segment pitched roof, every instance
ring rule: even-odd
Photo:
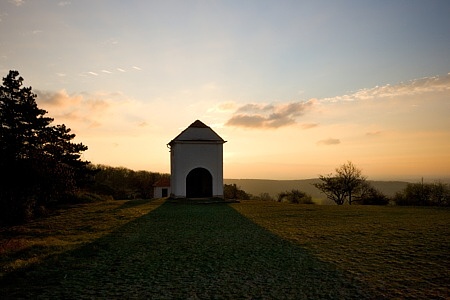
[[[169,145],[171,145],[175,142],[198,141],[199,142],[225,143],[226,142],[215,132],[208,126],[199,120],[197,120],[188,127],[179,134],[179,135],[169,142]]]
[[[155,187],[170,187],[170,178],[163,178],[159,180],[152,186]]]

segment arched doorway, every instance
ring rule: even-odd
[[[189,172],[186,178],[186,198],[197,198],[212,197],[212,177],[211,173],[207,170],[203,168],[195,168]]]

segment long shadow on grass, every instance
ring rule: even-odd
[[[208,298],[297,299],[352,298],[357,299],[368,298],[362,286],[331,266],[314,258],[308,251],[277,236],[250,221],[225,204],[197,205],[165,203],[150,213],[125,225],[118,230],[86,246],[54,258],[25,272],[13,274],[0,282],[0,292],[4,298],[32,297],[76,299],[85,298],[150,298],[203,299]]]

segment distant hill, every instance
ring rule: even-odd
[[[317,183],[321,181],[317,179],[289,180],[277,180],[255,179],[224,179],[224,184],[235,184],[246,192],[256,196],[260,195],[262,193],[267,193],[276,198],[280,192],[288,191],[293,189],[297,189],[305,192],[311,195],[316,203],[323,204],[329,204],[333,203],[326,199],[326,196],[313,186],[313,183]],[[405,188],[408,182],[398,181],[369,181],[373,186],[389,197],[393,196],[397,192]]]

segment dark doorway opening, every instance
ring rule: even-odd
[[[162,197],[167,197],[168,195],[168,189],[166,188],[162,188]]]
[[[199,198],[212,197],[212,176],[209,171],[203,168],[197,168],[190,171],[186,178],[186,197],[191,198]]]

